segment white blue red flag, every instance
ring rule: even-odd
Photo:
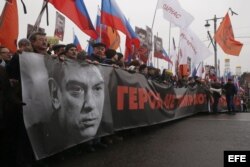
[[[77,36],[74,34],[74,39],[73,44],[76,45],[78,51],[82,51],[82,48],[79,41]]]

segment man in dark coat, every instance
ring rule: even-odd
[[[8,144],[10,146],[10,155],[13,163],[15,162],[17,166],[21,166],[30,165],[34,160],[33,152],[31,147],[27,133],[25,127],[23,117],[22,105],[25,105],[22,101],[21,81],[20,68],[20,61],[19,57],[22,52],[31,52],[32,50],[31,43],[28,39],[24,38],[18,41],[18,45],[19,49],[13,56],[9,63],[6,67],[6,71],[8,74],[10,85],[11,86],[9,102],[12,107],[6,112],[5,117],[7,130]]]
[[[235,114],[234,99],[234,95],[238,94],[237,93],[237,89],[236,86],[232,83],[232,79],[230,78],[229,78],[227,83],[224,85],[225,95],[226,93],[226,98],[227,106],[229,114]]]

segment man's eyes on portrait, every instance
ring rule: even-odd
[[[84,93],[84,89],[79,85],[69,85],[67,88],[67,89],[71,95],[76,96],[80,95]]]
[[[97,94],[103,91],[104,89],[104,83],[100,83],[102,84],[99,84],[93,87],[94,94],[95,93]]]

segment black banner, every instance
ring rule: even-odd
[[[194,114],[201,111],[208,111],[207,92],[200,86],[177,89],[171,86],[169,87],[163,84],[148,80],[142,75],[138,73],[131,74],[121,69],[115,69],[112,67],[97,65],[92,65],[82,62],[67,59],[64,62],[34,53],[23,53],[20,57],[23,97],[23,101],[27,104],[24,108],[24,118],[26,127],[36,158],[41,159],[59,152],[73,146],[100,136],[104,136],[120,130],[152,125],[173,120]]]

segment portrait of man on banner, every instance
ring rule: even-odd
[[[135,32],[137,35],[140,41],[140,46],[138,50],[137,48],[136,54],[139,59],[145,63],[147,62],[149,55],[150,48],[149,50],[148,46],[147,31],[141,28],[137,27],[135,27]]]
[[[108,71],[106,71],[101,67],[83,62],[79,60],[67,60],[63,62],[57,59],[44,58],[44,63],[40,62],[40,64],[45,66],[46,71],[47,75],[43,72],[43,79],[39,81],[39,76],[33,76],[29,69],[32,65],[26,62],[22,68],[26,69],[25,72],[30,74],[24,74],[24,80],[27,81],[24,85],[24,99],[27,103],[28,107],[24,109],[25,113],[24,116],[26,120],[26,128],[37,160],[41,159],[57,153],[73,146],[92,139],[100,135],[103,135],[107,133],[112,133],[112,121],[110,109],[110,99],[104,96],[109,96],[107,88],[107,84],[104,79],[107,77],[103,70],[108,76]],[[30,99],[31,93],[26,91],[31,89],[34,90],[39,98],[34,101],[36,99]],[[39,84],[39,87],[44,91],[39,91],[38,86],[32,84]],[[28,114],[35,111],[41,111],[38,113]],[[21,63],[27,61],[22,58]],[[42,106],[44,108],[37,110],[37,108]],[[34,55],[32,60],[34,60],[37,55]],[[34,80],[29,83],[27,80]],[[35,60],[35,64],[39,61]],[[43,103],[45,105],[38,105]]]
[[[147,39],[147,47],[151,52],[152,49],[152,45],[153,47],[152,42],[152,37],[153,33],[152,35],[152,29],[147,26],[146,25]]]
[[[154,36],[154,53],[155,57],[161,57],[156,55],[162,54],[163,47],[162,38],[160,38],[156,36]]]
[[[44,34],[45,30],[45,29],[40,27],[38,28],[39,27],[34,27],[34,25],[28,24],[27,27],[27,38],[29,38],[32,32],[33,34],[34,30],[38,31],[39,32],[43,32]]]
[[[64,36],[65,24],[65,17],[59,13],[57,11],[56,14],[56,22],[54,36],[59,38],[60,41],[63,41]]]

